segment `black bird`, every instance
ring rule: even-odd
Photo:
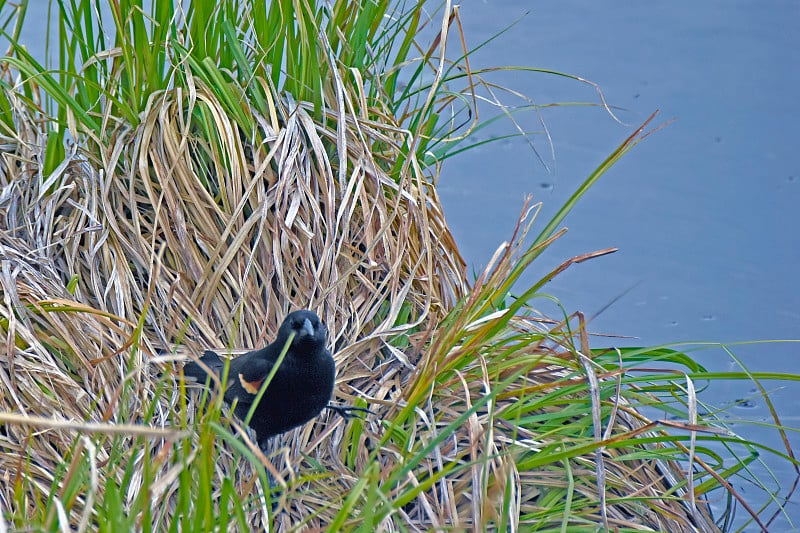
[[[335,364],[331,354],[326,347],[327,331],[317,315],[310,310],[300,310],[289,314],[280,327],[275,341],[262,349],[251,351],[230,361],[228,375],[228,382],[224,398],[228,404],[236,403],[235,414],[244,421],[260,389],[280,356],[292,333],[294,337],[284,358],[255,408],[249,425],[256,433],[259,445],[263,448],[269,438],[300,426],[315,417],[327,406],[332,395],[335,378]],[[220,378],[226,365],[216,352],[207,350],[199,360]],[[206,382],[209,376],[204,368],[195,361],[184,364],[183,371],[185,376],[193,378],[200,382]]]

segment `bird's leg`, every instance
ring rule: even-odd
[[[266,472],[268,483],[268,500],[270,503],[272,514],[276,513],[278,506],[278,500],[279,500],[276,482],[271,471],[273,468],[264,465]],[[270,453],[270,438],[266,438],[258,442],[259,447],[264,456],[268,457]]]
[[[329,404],[325,407],[335,412],[340,416],[346,420],[349,420],[357,417],[361,417],[361,413],[375,415],[377,414],[366,408],[351,406],[343,406],[337,405]]]
[[[266,438],[258,441],[259,448],[265,457],[269,457],[270,451],[270,439]],[[273,476],[271,472],[271,468],[265,466],[265,468],[268,480],[269,489],[270,493],[274,492],[275,486],[275,481]]]

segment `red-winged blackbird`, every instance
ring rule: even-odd
[[[315,417],[327,406],[332,394],[335,378],[335,365],[331,354],[326,347],[327,331],[317,315],[310,310],[300,310],[289,314],[280,327],[275,341],[262,349],[249,352],[230,361],[228,373],[228,382],[224,398],[227,403],[232,404],[236,401],[235,414],[244,421],[260,389],[286,345],[291,333],[295,334],[290,347],[256,407],[249,424],[256,433],[259,445],[263,447],[271,437],[290,430],[303,424]],[[219,377],[223,373],[225,364],[215,352],[207,350],[199,360]],[[200,365],[192,360],[183,367],[184,375],[204,383],[208,378],[207,371]]]

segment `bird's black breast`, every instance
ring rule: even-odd
[[[285,358],[281,365],[269,383],[265,392],[255,409],[249,424],[256,432],[260,440],[288,431],[307,422],[319,414],[327,405],[332,395],[335,378],[335,369],[333,359],[328,351],[323,349],[311,356]],[[244,372],[239,372],[235,375],[231,375],[232,382],[228,392],[232,397],[228,399],[238,398],[237,415],[244,419],[247,415],[257,394],[247,391],[241,383]]]

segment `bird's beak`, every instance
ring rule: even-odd
[[[315,335],[314,329],[309,319],[305,319],[302,326],[301,330],[298,332],[300,337],[308,336],[313,338]]]

